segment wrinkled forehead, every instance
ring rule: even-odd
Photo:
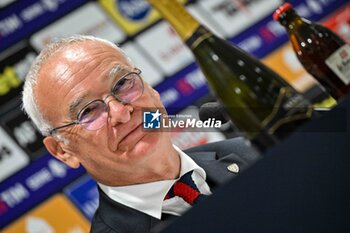
[[[116,47],[112,47],[111,45],[98,41],[78,41],[74,42],[65,45],[55,51],[50,58],[49,61],[59,63],[62,59],[68,63],[75,64],[79,62],[81,63],[88,62],[88,63],[92,62],[91,58],[98,61],[99,58],[104,58],[104,55],[114,56],[114,59],[119,60],[123,63],[129,64],[130,63],[129,59],[120,48]]]
[[[58,49],[42,66],[37,82],[36,93],[39,106],[48,116],[57,115],[56,111],[58,110],[63,111],[66,105],[59,106],[61,101],[64,104],[66,97],[78,94],[82,91],[78,87],[92,77],[96,78],[110,72],[110,69],[116,65],[112,64],[122,64],[120,66],[131,67],[129,60],[122,52],[117,49],[105,44],[101,42],[89,41],[85,41],[83,42],[76,42]]]
[[[81,72],[81,69],[88,71],[93,69],[99,71],[105,71],[101,69],[103,69],[111,63],[119,63],[127,67],[132,67],[128,57],[124,54],[122,50],[99,41],[79,41],[63,46],[54,52],[46,61],[42,66],[42,69],[47,73],[43,76],[48,79],[53,78],[57,81],[62,77],[68,77],[72,76],[76,73]],[[48,73],[49,71],[49,75],[45,75]]]
[[[59,56],[64,59],[68,62],[70,62],[74,63],[78,61],[85,60],[86,57],[95,50],[105,50],[107,49],[101,46],[97,46],[85,45],[84,43],[80,43],[78,44],[73,44],[67,47],[60,49],[56,52],[57,56]]]

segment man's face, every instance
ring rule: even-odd
[[[99,130],[89,131],[79,124],[59,130],[60,134],[69,140],[69,144],[59,143],[58,149],[60,153],[59,159],[65,162],[73,158],[74,163],[66,163],[72,166],[81,163],[96,180],[109,185],[121,185],[145,182],[168,170],[167,163],[168,153],[174,153],[171,144],[169,134],[161,131],[151,132],[142,130],[142,108],[163,108],[158,93],[151,88],[148,84],[144,83],[144,91],[142,96],[129,105],[124,105],[112,97],[108,97],[105,101],[109,108],[106,123]],[[40,72],[35,92],[40,110],[51,122],[56,127],[63,125],[75,120],[80,109],[88,102],[95,99],[105,99],[110,93],[112,88],[126,70],[133,71],[135,67],[129,63],[123,54],[110,47],[98,42],[89,41],[76,43],[60,50],[44,64]],[[111,69],[119,67],[123,70],[110,77]]]

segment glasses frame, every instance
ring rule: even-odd
[[[75,125],[81,125],[80,120],[79,122],[79,117],[81,113],[86,107],[92,103],[97,102],[102,102],[107,113],[109,112],[109,107],[105,100],[111,96],[112,96],[119,102],[123,104],[129,104],[135,101],[142,96],[142,95],[144,91],[144,84],[142,79],[140,75],[143,72],[139,69],[134,67],[134,71],[130,71],[120,77],[119,79],[113,86],[110,94],[108,94],[105,98],[101,99],[94,99],[85,104],[79,111],[77,114],[76,120],[66,124],[53,128],[48,131],[49,135],[53,135],[57,130]],[[140,79],[142,87],[141,95],[131,102],[126,102],[121,99],[121,98],[114,94],[113,93],[114,87],[118,85],[119,82],[131,74],[136,74],[136,78]],[[90,130],[93,131],[95,130]]]

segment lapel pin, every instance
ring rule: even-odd
[[[239,173],[239,167],[237,163],[233,163],[227,167],[228,170],[233,173]]]

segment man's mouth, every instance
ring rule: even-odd
[[[140,139],[140,135],[138,134],[142,133],[142,128],[141,130],[142,124],[142,122],[134,127],[123,137],[121,139],[119,143],[119,145],[127,144],[135,140],[136,140]]]
[[[133,129],[126,134],[121,141],[122,141],[137,130],[140,126],[141,128],[142,123],[141,123],[137,125],[133,128]]]

